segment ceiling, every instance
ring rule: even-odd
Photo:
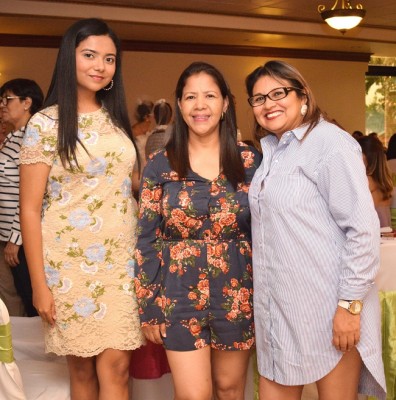
[[[59,39],[70,24],[79,18],[88,17],[100,17],[107,20],[123,41],[133,43],[136,49],[148,51],[175,51],[183,45],[184,52],[202,50],[212,48],[213,52],[236,54],[252,54],[259,49],[275,50],[280,49],[297,52],[306,51],[318,54],[337,53],[339,58],[363,54],[371,54],[387,57],[396,57],[396,0],[360,0],[366,11],[366,16],[361,24],[343,35],[323,22],[317,10],[319,3],[330,9],[336,0],[98,0],[60,1],[46,0],[42,1],[30,0],[0,0],[0,45],[12,45],[23,46],[25,42],[38,47],[53,47],[53,42],[45,39],[52,37]],[[359,1],[351,1],[353,7]]]

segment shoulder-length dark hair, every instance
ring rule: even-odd
[[[107,36],[111,38],[116,48],[116,67],[113,79],[113,86],[111,90],[101,90],[96,93],[96,98],[107,110],[114,125],[124,130],[132,141],[138,152],[133,138],[127,109],[122,77],[120,41],[116,35],[103,20],[94,18],[78,20],[67,30],[62,39],[51,83],[44,104],[44,108],[57,103],[59,111],[58,146],[58,152],[63,165],[72,168],[71,160],[77,162],[76,155],[77,142],[82,143],[78,137],[77,92],[76,63],[75,56],[78,45],[90,36]]]
[[[388,143],[387,154],[386,152],[387,158],[388,160],[395,159],[396,159],[396,133],[394,133],[391,137]]]
[[[32,101],[29,112],[32,115],[39,111],[42,106],[44,97],[42,90],[39,86],[34,80],[22,78],[16,78],[8,81],[4,83],[0,89],[0,96],[3,96],[7,91],[12,93],[24,100],[29,97]]]
[[[367,175],[372,177],[381,192],[383,196],[383,200],[386,200],[392,197],[393,187],[393,183],[390,170],[388,166],[384,147],[380,140],[375,136],[369,136],[364,136],[358,139],[358,141],[362,149],[362,153],[365,155],[367,163],[366,172]]]
[[[221,72],[211,65],[204,62],[194,62],[187,67],[182,73],[177,83],[175,95],[175,118],[171,136],[166,147],[169,161],[173,170],[176,171],[180,178],[185,178],[189,169],[191,169],[189,157],[188,145],[189,131],[187,124],[184,120],[178,104],[182,97],[184,88],[188,79],[192,76],[202,73],[206,74],[212,77],[219,88],[223,99],[228,99],[228,107],[223,117],[220,121],[220,163],[221,171],[236,189],[237,184],[245,181],[245,171],[239,150],[237,144],[237,130],[235,108],[232,94]]]
[[[308,107],[307,112],[304,117],[302,123],[308,125],[306,133],[310,132],[318,123],[322,113],[307,82],[298,70],[291,65],[285,62],[276,60],[272,60],[257,68],[246,77],[245,83],[248,95],[250,97],[254,95],[253,90],[254,86],[260,77],[268,76],[278,81],[282,86],[286,80],[287,85],[299,89],[295,92],[299,98],[306,98]],[[272,132],[266,130],[255,121],[254,135],[256,139],[258,139],[271,133]],[[322,116],[327,119],[325,115]]]

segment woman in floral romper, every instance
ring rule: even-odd
[[[103,21],[95,19],[80,20],[70,27],[63,39],[49,92],[43,110],[33,116],[27,127],[21,152],[21,220],[23,240],[33,287],[33,302],[45,324],[46,351],[66,356],[71,379],[71,399],[107,399],[128,400],[129,363],[132,350],[141,346],[144,339],[141,331],[136,299],[133,289],[133,260],[136,220],[136,204],[132,197],[131,180],[136,156],[123,92],[118,39]]]
[[[232,95],[220,72],[209,64],[198,62],[192,64],[181,74],[176,89],[176,110],[175,127],[168,145],[149,159],[143,175],[140,196],[139,231],[136,255],[136,272],[135,285],[143,331],[148,339],[165,346],[174,382],[176,399],[211,399],[213,392],[216,399],[239,400],[243,399],[250,350],[254,344],[254,331],[252,307],[252,279],[250,215],[247,194],[252,177],[262,158],[256,150],[241,143],[237,144],[235,114]]]

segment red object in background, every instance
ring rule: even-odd
[[[166,353],[162,345],[155,344],[148,341],[146,345],[139,348],[133,351],[130,366],[130,377],[138,379],[158,379],[163,375],[170,372],[170,368],[167,359]]]

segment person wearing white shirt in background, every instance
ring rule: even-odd
[[[368,187],[366,174],[359,145],[351,135],[327,119],[318,107],[308,83],[294,67],[282,61],[270,61],[256,69],[246,78],[247,91],[256,121],[256,133],[262,136],[263,160],[253,179],[249,192],[252,222],[254,305],[260,400],[300,400],[304,384],[316,382],[320,400],[356,400],[358,392],[376,396],[380,400],[386,400],[386,387],[382,358],[380,310],[378,293],[374,282],[379,266],[379,222]]]

